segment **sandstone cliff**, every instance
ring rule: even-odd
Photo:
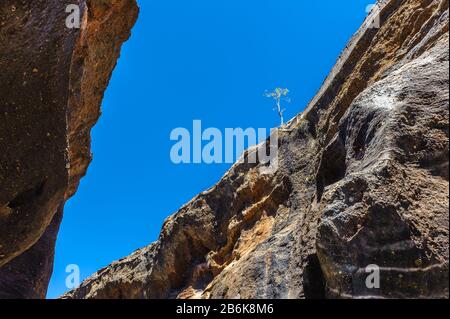
[[[99,117],[101,100],[118,57],[122,43],[129,37],[131,29],[137,17],[138,10],[134,0],[35,0],[31,1],[15,0],[1,0],[0,6],[0,298],[44,298],[53,265],[53,250],[65,201],[75,193],[80,179],[85,173],[91,158],[90,149],[90,130]],[[81,28],[70,29],[66,25],[68,4],[79,4],[82,19]]]
[[[306,110],[279,132],[279,168],[271,174],[261,174],[262,164],[236,163],[215,187],[199,195],[166,220],[158,241],[99,271],[62,298],[343,298],[395,297],[448,298],[449,118],[449,75],[448,0],[383,0],[353,37],[318,93]],[[0,4],[0,173],[0,298],[44,298],[52,269],[54,245],[65,202],[75,191],[90,162],[90,130],[98,118],[101,100],[124,41],[128,38],[138,12],[135,0],[2,0]],[[83,16],[81,29],[68,29],[65,25],[66,5],[79,3]],[[369,289],[365,284],[367,265],[380,266],[381,289]],[[379,17],[380,28],[371,22]]]
[[[449,139],[449,65],[448,0],[387,0],[378,2],[379,11],[374,10],[350,42],[317,95],[303,113],[289,123],[287,129],[280,130],[279,153],[279,169],[272,174],[261,174],[261,164],[236,163],[218,184],[195,198],[165,221],[158,241],[99,271],[62,298],[371,298],[437,298],[448,297],[449,225],[449,180],[448,161]],[[381,273],[381,289],[369,289],[365,284],[367,265],[379,265]],[[379,17],[380,27],[374,28],[373,20]],[[85,118],[81,112],[77,119]]]

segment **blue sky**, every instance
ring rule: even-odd
[[[65,292],[66,266],[73,263],[80,267],[82,279],[112,262],[157,239],[163,220],[198,193],[214,185],[228,168],[230,164],[206,164],[174,165],[170,159],[170,150],[174,143],[169,138],[171,131],[178,127],[192,128],[192,120],[200,119],[204,127],[229,128],[270,128],[278,125],[279,120],[273,111],[271,101],[263,96],[265,91],[278,87],[290,88],[292,102],[287,106],[286,119],[290,119],[304,108],[317,91],[345,45],[366,16],[365,7],[375,0],[330,1],[277,0],[138,0],[141,12],[131,38],[125,45],[102,104],[103,115],[92,132],[94,159],[76,195],[67,202],[56,249],[55,268],[47,297],[54,298]]]

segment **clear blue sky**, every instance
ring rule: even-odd
[[[83,279],[112,262],[157,239],[163,220],[198,193],[215,184],[230,165],[174,165],[170,159],[170,149],[174,143],[169,138],[170,132],[177,127],[191,128],[193,119],[201,119],[204,126],[222,129],[240,127],[268,128],[277,126],[278,119],[269,100],[263,96],[265,90],[281,87],[290,88],[292,102],[287,108],[286,116],[288,120],[301,111],[315,94],[347,42],[366,17],[365,7],[375,0],[334,1],[273,0],[140,0],[141,13],[130,40],[126,43],[102,105],[103,116],[92,132],[94,159],[76,194],[66,205],[64,218],[57,243],[54,273],[47,297],[54,298],[65,292],[65,269],[68,264],[78,264]]]

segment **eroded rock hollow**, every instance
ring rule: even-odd
[[[347,46],[316,96],[305,110],[279,131],[278,170],[262,171],[263,163],[237,162],[214,187],[200,194],[167,219],[156,242],[97,272],[62,298],[448,298],[449,227],[449,173],[448,162],[449,140],[449,61],[448,0],[381,0]],[[81,1],[85,11],[84,25],[78,34],[61,27],[51,31],[48,26],[58,25],[26,15],[31,6],[40,13],[50,9],[58,20],[60,1],[39,1],[27,2],[7,0],[0,3],[1,21],[0,128],[1,172],[0,213],[0,295],[42,296],[51,264],[52,247],[64,200],[73,193],[89,162],[89,130],[98,117],[98,108],[121,44],[128,36],[137,14],[134,2],[122,0],[109,7],[106,1]],[[28,23],[46,29],[49,44],[32,36],[19,26]],[[380,273],[380,287],[367,286],[367,270],[375,265]],[[46,257],[45,270],[36,264],[37,256]],[[14,286],[9,279],[14,277],[24,285]],[[9,63],[14,58],[23,59],[26,63]],[[104,32],[112,38],[97,37]],[[31,49],[23,51],[24,42]],[[16,90],[23,85],[25,91]]]

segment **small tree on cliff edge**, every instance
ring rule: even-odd
[[[276,88],[274,91],[270,92],[266,92],[265,95],[266,97],[273,98],[276,102],[274,109],[278,114],[280,118],[281,124],[281,126],[284,126],[284,119],[283,114],[285,110],[286,109],[282,108],[281,103],[282,100],[287,100],[285,101],[290,102],[289,98],[287,96],[290,90],[281,88]]]

